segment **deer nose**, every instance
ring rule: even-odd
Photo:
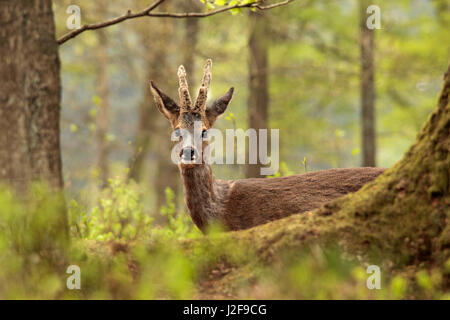
[[[195,160],[196,156],[196,152],[194,148],[192,147],[184,147],[181,152],[180,157],[181,155],[182,160],[188,161],[192,161]]]

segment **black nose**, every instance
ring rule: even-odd
[[[192,147],[184,147],[181,152],[181,156],[182,160],[191,161],[195,160],[196,155],[195,154],[195,149]]]

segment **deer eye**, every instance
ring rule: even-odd
[[[181,136],[181,131],[179,128],[177,129],[173,132],[174,137],[176,138],[180,138]]]
[[[202,139],[206,139],[207,137],[207,130],[203,130],[202,133]]]

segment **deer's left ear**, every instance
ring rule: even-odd
[[[233,86],[226,94],[214,101],[210,106],[206,108],[206,116],[211,126],[213,125],[215,121],[220,115],[224,113],[228,105],[232,98],[234,90]]]

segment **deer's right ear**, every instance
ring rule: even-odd
[[[169,97],[160,90],[157,87],[153,81],[150,81],[150,89],[153,95],[155,103],[160,112],[170,121],[173,122],[178,117],[180,112],[180,108],[176,102],[175,102]]]
[[[232,86],[227,93],[213,102],[207,109],[206,107],[206,115],[208,119],[211,126],[212,126],[218,117],[224,113],[233,96],[234,90]]]

